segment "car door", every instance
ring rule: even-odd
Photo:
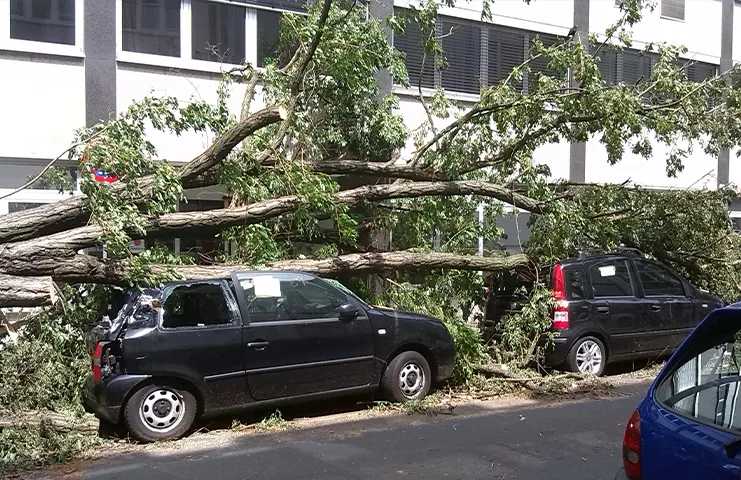
[[[192,383],[203,392],[208,408],[218,409],[246,403],[247,397],[242,341],[242,326],[236,301],[224,282],[216,280],[172,285],[164,288],[161,319],[150,351],[138,358],[138,370],[154,375],[182,378]]]
[[[641,457],[643,478],[729,479],[738,480],[741,476],[741,404],[741,312],[737,309],[724,309],[712,313],[687,340],[667,364],[640,407]]]
[[[628,355],[634,352],[636,348],[636,338],[638,331],[638,318],[641,312],[642,305],[636,295],[635,280],[630,271],[627,261],[623,259],[601,261],[589,266],[589,275],[593,297],[591,304],[591,316],[597,327],[609,337],[611,348],[611,355]]]
[[[681,279],[664,266],[656,262],[641,259],[634,260],[635,268],[643,290],[645,307],[642,321],[647,334],[645,341],[646,349],[658,353],[662,352],[671,353],[682,341],[694,326],[692,301],[686,294],[684,284]]]
[[[250,322],[244,326],[244,351],[249,391],[254,400],[267,400],[365,386],[371,382],[374,368],[374,342],[371,324],[364,309],[359,306],[357,317],[347,320],[340,320],[338,310],[341,305],[355,302],[345,294],[321,279],[302,273],[262,272],[236,275],[234,282]]]

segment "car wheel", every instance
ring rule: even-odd
[[[588,336],[580,339],[573,345],[566,359],[566,369],[572,372],[583,373],[590,373],[599,376],[603,374],[607,359],[606,349],[601,341],[595,337]]]
[[[195,397],[187,390],[175,387],[169,384],[160,384],[158,385],[146,385],[134,393],[126,404],[124,410],[124,420],[127,428],[132,436],[139,441],[148,442],[176,439],[182,436],[190,429],[196,416],[197,404]]]
[[[382,389],[385,396],[388,400],[399,402],[405,402],[424,398],[429,391],[432,380],[431,369],[426,359],[420,353],[413,351],[406,351],[395,357],[387,366],[382,379]]]

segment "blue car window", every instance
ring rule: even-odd
[[[711,346],[681,365],[658,387],[656,394],[656,400],[670,410],[709,425],[736,430],[741,428],[741,416],[735,416],[736,406],[741,398],[741,333],[736,333],[734,338],[728,338],[726,342]]]

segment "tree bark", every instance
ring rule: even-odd
[[[47,277],[37,277],[25,278],[14,276],[4,275],[0,275],[0,307],[29,307],[44,306],[52,304],[56,299],[56,288],[51,278]]]
[[[84,225],[88,222],[89,214],[85,204],[86,195],[78,195],[65,200],[27,210],[4,215],[0,219],[0,243],[12,242],[36,238]],[[179,171],[179,176],[185,189],[203,185],[204,178],[210,178],[204,174],[224,159],[238,143],[262,128],[280,121],[285,117],[285,111],[278,107],[269,107],[254,113],[225,132],[207,149]],[[146,196],[153,179],[152,177],[146,177],[136,180]],[[118,183],[109,187],[122,192],[125,188],[124,184]]]
[[[522,254],[486,257],[445,253],[421,253],[405,251],[392,252],[351,254],[325,259],[298,259],[281,261],[265,266],[259,270],[301,271],[326,276],[333,276],[348,272],[359,273],[372,273],[402,270],[428,270],[451,269],[474,271],[495,271],[508,270],[529,264],[528,256]],[[128,285],[125,262],[103,261],[95,257],[86,255],[75,255],[67,258],[51,257],[45,259],[37,258],[31,262],[20,260],[3,265],[2,270],[13,275],[42,276],[29,281],[50,286],[52,280],[47,276],[53,276],[55,280],[73,283],[104,283],[124,286]],[[228,277],[234,271],[255,271],[255,266],[239,265],[201,266],[195,265],[181,265],[173,266],[157,265],[152,267],[153,272],[159,274],[174,274],[183,279],[203,279]],[[29,303],[23,306],[36,306],[50,304],[52,297],[43,295],[41,289],[36,293],[23,291],[23,285],[16,283],[15,297],[0,297],[0,301],[15,301],[35,295],[37,303],[33,305]],[[0,274],[0,291],[9,291],[4,282],[15,282],[15,277]],[[0,302],[0,307],[7,306]]]
[[[445,182],[422,182],[369,185],[335,193],[335,204],[352,206],[367,202],[374,202],[392,199],[428,196],[478,195],[497,199],[533,213],[545,213],[549,207],[536,200],[514,192],[503,186],[476,180],[461,180]],[[302,199],[297,196],[285,196],[238,207],[205,211],[171,213],[143,222],[148,235],[175,237],[186,231],[197,231],[203,233],[219,231],[232,226],[254,224],[291,212],[301,205]],[[98,244],[104,233],[102,227],[90,225],[36,239],[0,245],[0,271],[8,271],[8,264],[39,258],[43,263],[52,254],[65,257],[77,250]]]

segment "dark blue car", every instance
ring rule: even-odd
[[[647,394],[628,422],[623,441],[623,466],[615,478],[638,480],[681,479],[706,480],[741,479],[741,395],[741,303],[716,310],[707,316],[679,347],[652,384]]]

